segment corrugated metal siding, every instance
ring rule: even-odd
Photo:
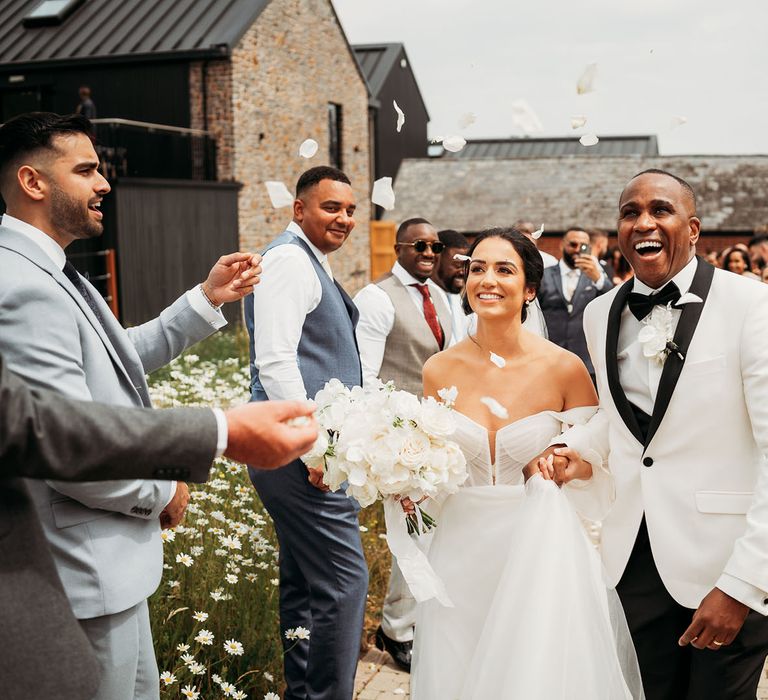
[[[233,47],[265,7],[269,0],[88,0],[59,26],[26,28],[21,21],[41,0],[4,0],[0,5],[0,66],[11,67],[51,61],[77,60],[159,54],[171,55],[175,53],[208,52],[215,55],[219,46]]]
[[[458,153],[445,152],[443,157],[454,159],[498,158],[557,157],[569,155],[590,156],[618,156],[637,155],[648,156],[659,155],[656,136],[621,136],[619,137],[602,137],[596,145],[591,147],[582,146],[577,138],[535,138],[472,140]]]

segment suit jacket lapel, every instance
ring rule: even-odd
[[[697,258],[697,268],[689,292],[697,295],[702,299],[702,303],[689,303],[683,305],[673,341],[678,347],[683,359],[675,352],[670,352],[664,363],[650,424],[645,442],[645,448],[647,448],[661,423],[667,409],[685,362],[685,358],[703,310],[711,285],[715,268],[701,258]]]
[[[565,299],[560,269],[559,264],[545,269],[545,275],[549,269],[553,272],[548,273],[552,276],[552,281],[560,297],[563,301],[564,305],[568,306],[568,301]]]
[[[605,355],[607,377],[609,386],[614,403],[620,416],[640,444],[644,443],[643,434],[634,412],[620,384],[617,353],[621,317],[627,298],[633,287],[633,282],[631,278],[621,286],[615,296],[609,311],[607,327]]]
[[[359,312],[355,304],[338,281],[334,279],[334,283],[338,290],[352,322],[353,328],[356,327],[359,317]]]

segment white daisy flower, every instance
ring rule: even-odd
[[[194,559],[189,555],[185,553],[180,553],[176,555],[176,562],[182,564],[188,568],[194,564]]]
[[[201,622],[205,622],[208,618],[209,617],[208,613],[200,611],[195,611],[195,612],[192,616],[196,621]]]
[[[171,685],[177,681],[176,677],[171,671],[165,671],[160,674],[160,681],[164,683],[165,687]]]
[[[213,633],[208,630],[202,629],[197,634],[194,639],[202,645],[212,645],[214,637]]]
[[[232,584],[236,584],[238,582],[238,578],[236,575],[232,574],[226,574],[225,579],[228,583]]]
[[[181,643],[176,646],[177,651],[181,652],[185,652],[189,651],[190,647],[188,644]]]
[[[175,540],[176,533],[171,529],[165,529],[161,531],[161,539],[164,543],[171,542]]]
[[[242,643],[233,639],[225,641],[224,645],[224,650],[230,655],[240,656],[244,654],[244,649]]]
[[[187,685],[181,690],[181,694],[185,696],[189,700],[198,700],[199,696],[199,692],[191,686]]]

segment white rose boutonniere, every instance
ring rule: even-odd
[[[638,335],[638,340],[642,346],[644,356],[655,361],[662,366],[670,352],[674,352],[681,360],[685,359],[683,354],[673,340],[675,329],[673,325],[672,302],[664,306],[655,306],[651,312],[642,322],[643,326]],[[675,306],[678,307],[688,303],[703,303],[701,297],[691,293],[687,293],[682,296]]]

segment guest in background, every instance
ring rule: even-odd
[[[538,296],[545,319],[550,340],[579,356],[594,379],[594,369],[588,351],[582,323],[584,310],[589,302],[614,287],[597,259],[591,253],[589,234],[582,227],[571,227],[564,235],[562,241],[562,258],[556,267],[545,268]]]
[[[517,230],[524,235],[538,248],[538,242],[532,235],[536,229],[532,221],[519,220],[512,226]],[[540,255],[545,268],[557,265],[558,259],[554,256],[544,251],[539,250]]]
[[[92,98],[90,86],[81,86],[79,89],[79,95],[80,101],[75,110],[75,113],[83,116],[90,120],[97,118],[97,113],[96,106]]]
[[[620,284],[634,275],[632,269],[628,262],[621,252],[618,246],[610,248],[609,255],[614,272],[614,275],[612,279],[613,284],[616,285]]]
[[[438,232],[438,238],[445,247],[439,258],[431,279],[445,291],[448,299],[452,318],[452,336],[451,345],[466,337],[468,324],[468,317],[465,313],[462,305],[461,294],[464,288],[464,279],[465,261],[455,259],[455,255],[464,255],[469,248],[469,244],[465,236],[454,230],[444,230]]]
[[[763,270],[768,263],[768,233],[759,233],[749,240],[748,247],[749,253],[752,263],[751,268],[758,270]]]
[[[759,281],[760,277],[751,271],[751,261],[748,253],[740,248],[734,247],[726,250],[723,254],[722,263],[722,268],[739,275]]]
[[[396,387],[422,397],[422,367],[430,357],[452,344],[452,318],[447,295],[431,278],[443,253],[445,244],[441,242],[435,229],[425,218],[413,218],[402,222],[397,231],[395,249],[398,257],[391,271],[362,289],[354,299],[360,313],[357,334],[365,384],[379,377],[384,382],[393,381]],[[377,648],[388,651],[398,666],[410,671],[411,656],[416,610],[416,604],[396,562],[393,558],[388,591],[384,601],[381,624],[376,633]]]
[[[612,280],[615,273],[609,253],[609,238],[608,234],[605,230],[597,228],[591,228],[588,231],[593,256],[597,258],[607,277]]]

